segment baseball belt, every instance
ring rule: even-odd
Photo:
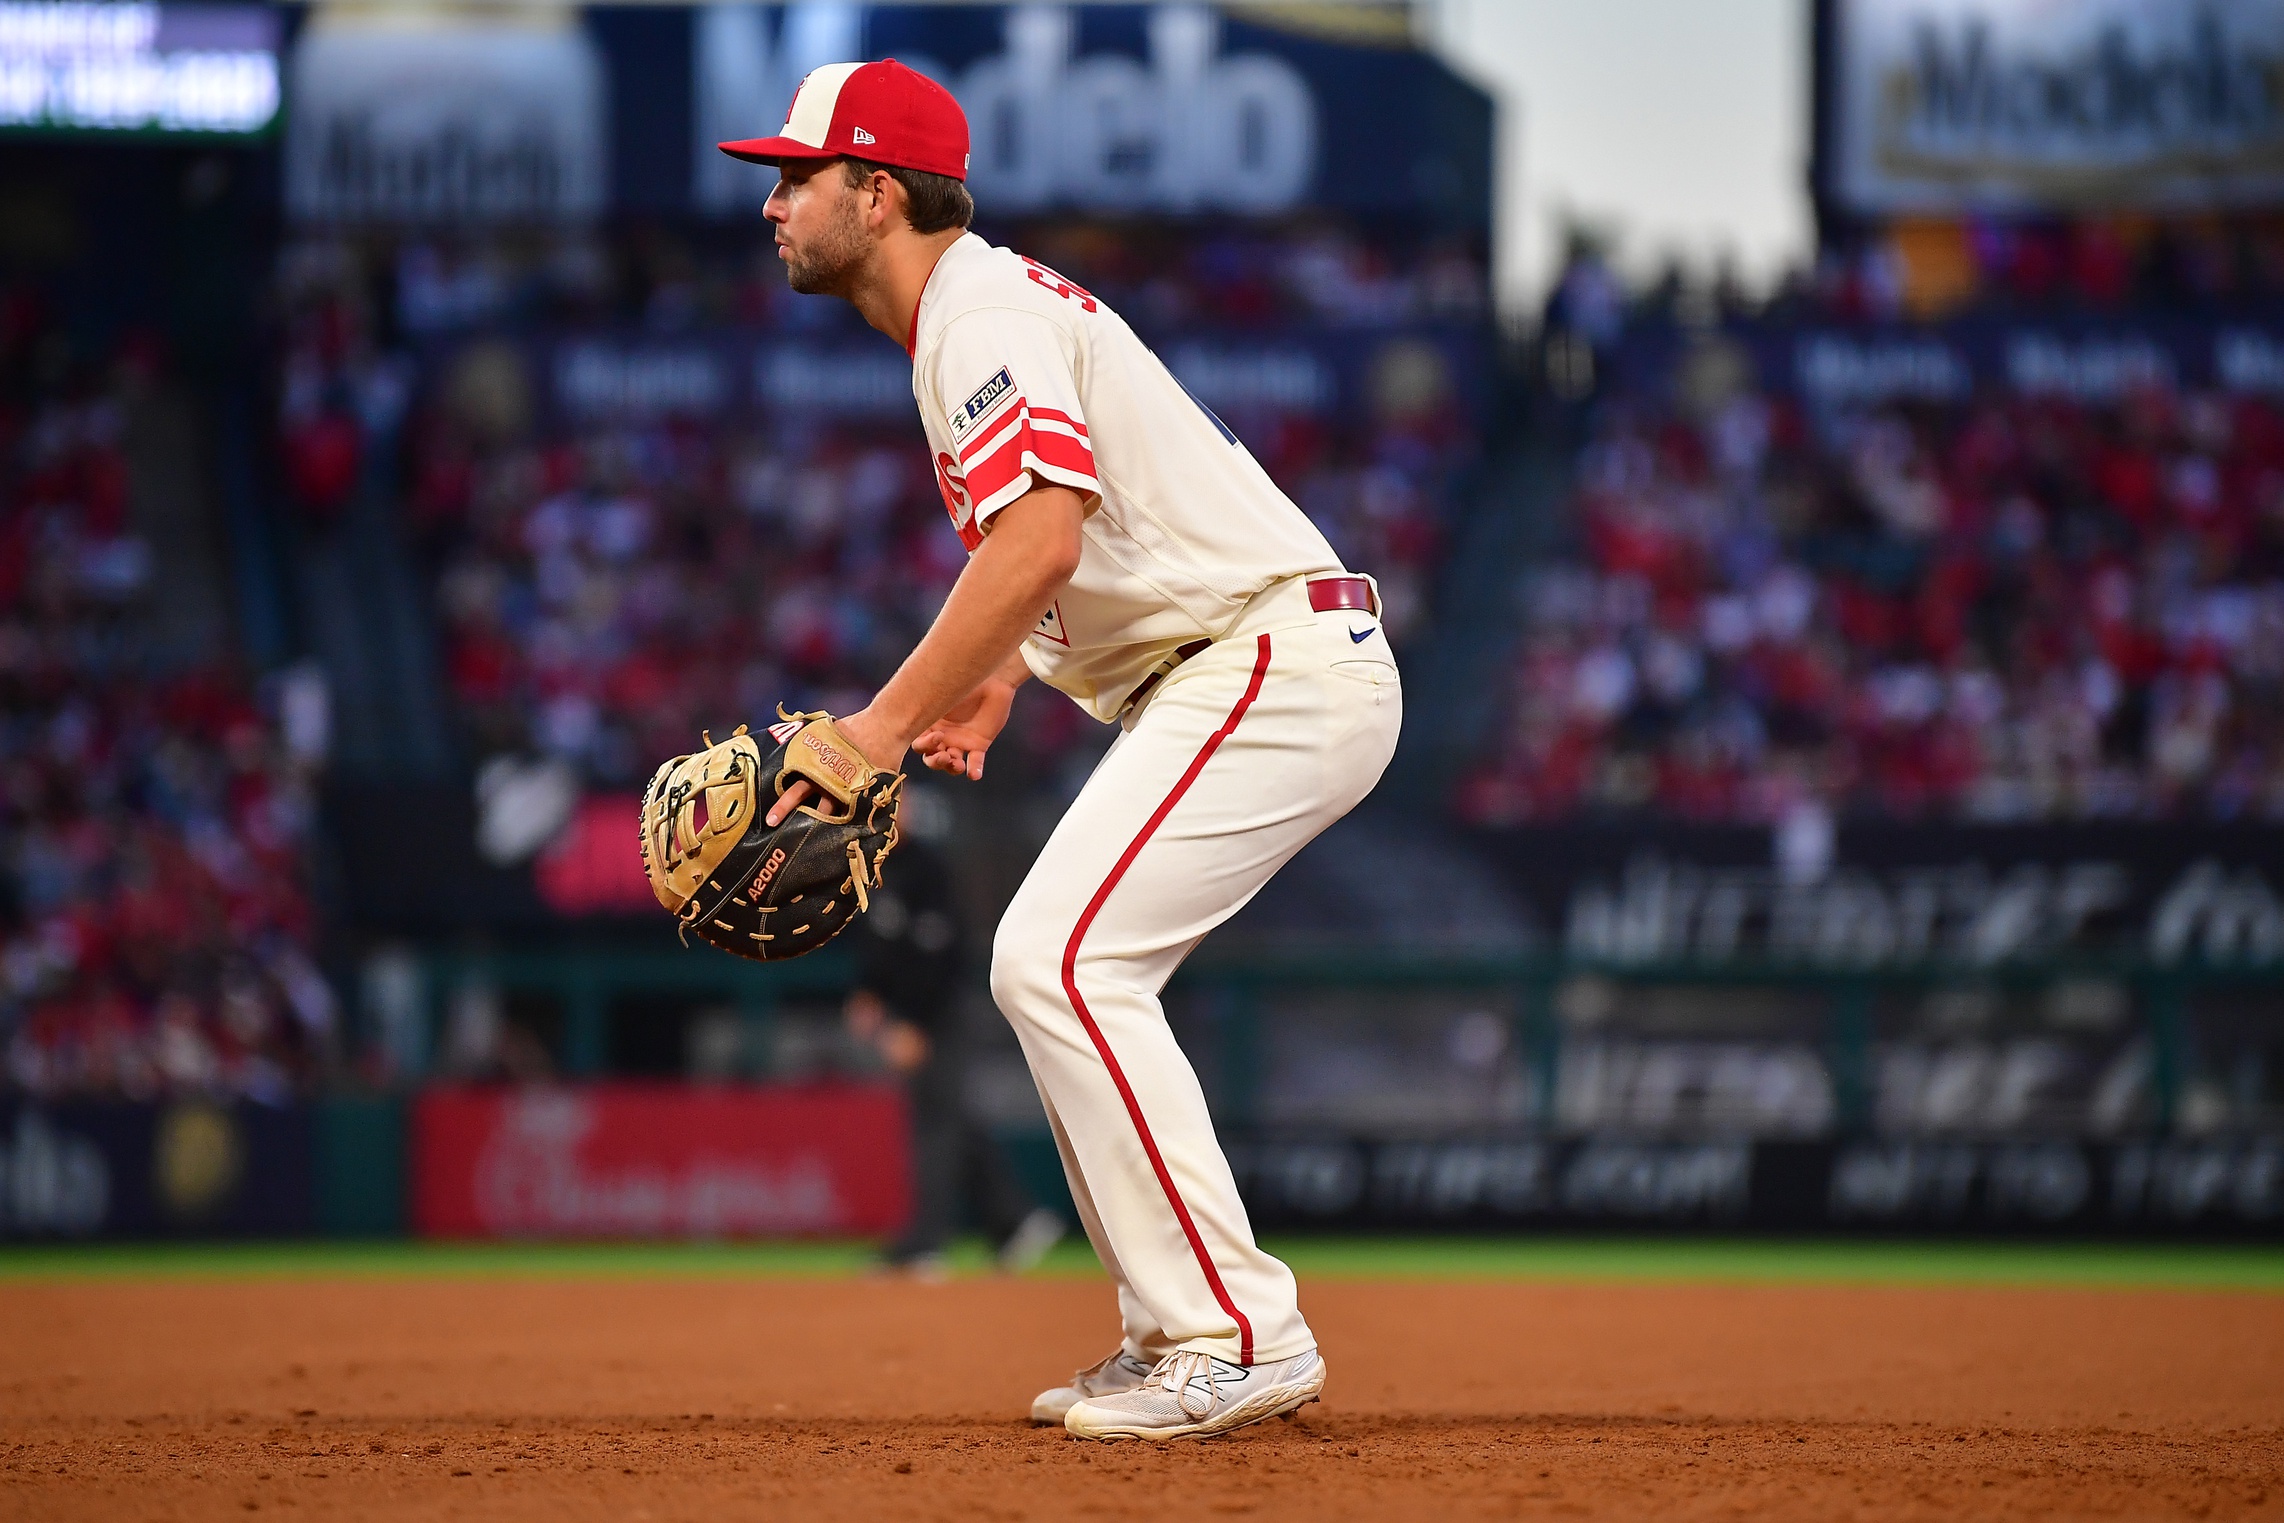
[[[1312,610],[1319,613],[1343,610],[1364,611],[1376,617],[1380,614],[1379,598],[1369,578],[1347,575],[1313,578],[1306,584]],[[1138,684],[1122,707],[1122,715],[1139,706],[1163,679],[1180,665],[1203,651],[1213,642],[1207,638],[1200,638],[1181,645],[1162,663]]]

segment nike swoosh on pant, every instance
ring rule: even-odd
[[[1360,643],[1376,632],[1376,627],[1359,631],[1352,628],[1349,632],[1353,643]]]

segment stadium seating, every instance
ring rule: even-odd
[[[305,862],[324,741],[323,686],[295,672],[256,695],[224,664],[186,659],[154,633],[153,588],[165,576],[138,521],[137,417],[167,380],[153,346],[130,340],[98,355],[85,352],[28,287],[0,294],[0,778],[0,1003],[8,1085],[35,1097],[201,1095],[281,1101],[327,1073],[337,1041],[335,1000],[312,955],[316,930]]]
[[[1799,808],[1900,817],[2009,821],[2107,817],[2228,818],[2284,815],[2284,415],[2264,396],[2187,387],[2143,387],[2106,401],[1982,388],[1956,399],[1823,406],[1673,366],[1612,381],[1595,401],[1566,504],[1574,550],[1537,570],[1522,593],[1496,737],[1456,795],[1468,821],[1500,824],[1601,812],[1764,823]],[[2094,278],[2107,264],[2063,260],[2052,289],[2023,272],[2085,241],[2015,239],[1980,305],[1995,314],[2099,311],[2141,288]],[[1836,262],[1779,317],[1859,318],[1868,296],[1864,266]],[[2140,282],[2177,298],[2196,271],[2233,270],[2169,242],[2147,254]],[[1607,282],[1581,268],[1557,298],[1594,313]],[[2213,301],[2245,289],[2202,287]]]

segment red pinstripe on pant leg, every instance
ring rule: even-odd
[[[1253,1332],[1249,1321],[1234,1303],[1168,1170],[1129,1082],[1080,993],[1076,977],[1076,962],[1083,938],[1106,901],[1138,855],[1222,744],[1236,729],[1260,691],[1271,657],[1270,636],[1258,635],[1257,656],[1247,688],[1221,727],[1208,738],[1194,759],[1115,864],[1080,916],[1067,943],[1062,965],[1063,984],[1074,1011],[1101,1058],[1121,1098],[1162,1189],[1216,1301],[1239,1329],[1241,1364],[1250,1366],[1253,1356]]]

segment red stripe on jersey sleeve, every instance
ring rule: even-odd
[[[1023,400],[1018,396],[1012,405],[982,431],[958,448],[958,454],[963,464],[971,462],[979,457],[993,441],[1000,439],[1011,425],[1019,425],[1027,422],[1027,410]]]
[[[991,456],[968,466],[965,473],[966,485],[979,517],[984,516],[984,506],[1024,472],[1025,435],[1019,431]]]
[[[1041,463],[1067,471],[1080,473],[1092,480],[1095,475],[1094,459],[1088,447],[1063,435],[1044,432],[1033,432],[1028,435],[1029,446]]]
[[[1042,420],[1048,420],[1068,425],[1083,439],[1089,436],[1087,427],[1082,418],[1053,409],[1042,406],[1030,409],[1033,417]]]
[[[975,505],[975,520],[980,523],[1029,489],[1025,477],[1067,486],[1094,496],[1101,491],[1090,449],[1062,434],[1035,432],[1026,426],[1015,433],[987,458],[967,468],[966,483]]]

